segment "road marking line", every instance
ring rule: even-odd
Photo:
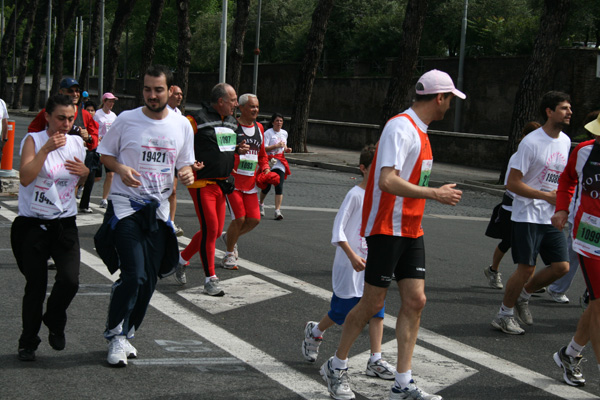
[[[128,360],[128,362],[136,365],[145,366],[152,365],[150,366],[159,365],[175,366],[186,365],[219,365],[242,364],[246,364],[239,359],[232,357],[222,357],[220,358],[166,358],[144,359],[138,359]]]

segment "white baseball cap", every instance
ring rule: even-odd
[[[585,125],[584,128],[586,129],[594,135],[596,136],[600,136],[600,113],[597,118],[597,119],[594,120]]]
[[[434,69],[427,72],[420,77],[416,85],[416,93],[420,95],[447,93],[451,92],[456,96],[462,99],[466,99],[466,95],[462,92],[455,88],[452,78],[445,72]]]

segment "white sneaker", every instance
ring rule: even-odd
[[[224,296],[224,292],[220,286],[220,281],[217,277],[212,277],[205,283],[204,288],[204,293],[205,293],[211,296],[218,296],[216,297]]]
[[[224,269],[233,270],[238,270],[237,262],[236,258],[234,254],[226,254],[221,261],[221,265]]]
[[[127,338],[126,337],[124,347],[126,355],[128,359],[132,359],[137,358],[137,349],[131,344]]]
[[[355,396],[350,387],[350,382],[347,369],[339,370],[341,369],[332,369],[331,365],[333,358],[332,357],[324,363],[320,369],[320,373],[323,379],[327,384],[329,393],[331,397],[337,400],[348,400],[355,399]]]
[[[79,186],[79,188],[77,190],[76,195],[76,199],[81,199],[82,194],[83,190],[83,186]]]
[[[526,333],[520,326],[513,316],[498,316],[492,321],[491,325],[496,329],[500,330],[505,333],[515,335],[520,335]]]
[[[316,362],[318,355],[319,347],[322,342],[322,337],[314,337],[312,331],[315,326],[319,323],[315,321],[309,321],[306,325],[304,330],[305,336],[302,345],[302,353],[305,359],[310,362]]]
[[[260,214],[261,216],[265,216],[264,205],[265,204],[259,203]]]
[[[547,292],[554,301],[558,303],[564,304],[569,303],[569,300],[565,293],[556,292],[552,291],[548,286],[547,291]]]
[[[394,384],[391,389],[389,399],[392,400],[402,400],[406,399],[419,400],[442,400],[442,396],[429,394],[417,387],[415,382],[411,379],[407,387],[403,388],[399,388]]]
[[[491,267],[487,267],[484,269],[484,273],[488,281],[489,286],[496,289],[503,289],[503,285],[500,272],[492,270]]]
[[[114,336],[109,343],[108,348],[108,353],[107,360],[109,364],[115,366],[124,367],[127,365],[127,361],[126,344],[127,340],[125,336],[118,335],[120,336]]]
[[[81,208],[79,209],[79,213],[89,214],[94,212],[93,211],[92,209],[88,207],[89,208]]]
[[[101,208],[106,209],[108,205],[108,203],[106,199],[102,199],[99,206]]]
[[[185,272],[188,265],[189,265],[189,260],[186,264],[178,263],[177,267],[175,269],[174,279],[181,285],[185,285],[187,282],[186,272]]]
[[[366,369],[366,375],[373,377],[378,377],[385,380],[395,380],[395,368],[388,363],[382,359],[376,360],[378,361],[373,362],[369,359]]]
[[[173,222],[172,223],[174,230],[175,233],[177,237],[180,237],[184,235],[184,232],[182,228],[178,226]]]
[[[277,220],[282,220],[283,218],[283,216],[280,210],[275,210],[274,215],[274,219]]]

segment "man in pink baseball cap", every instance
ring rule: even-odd
[[[398,351],[394,385],[390,389],[389,399],[415,399],[442,400],[441,396],[426,393],[418,387],[412,377],[411,362],[420,324],[420,317],[425,305],[425,255],[422,222],[426,199],[431,199],[447,205],[457,205],[463,193],[455,188],[456,184],[447,184],[437,188],[428,187],[433,158],[427,131],[429,123],[444,118],[454,96],[466,98],[465,94],[456,89],[451,78],[443,71],[433,70],[422,75],[416,85],[416,99],[410,108],[390,119],[385,126],[381,135],[366,186],[362,213],[361,236],[365,237],[369,248],[365,269],[363,296],[346,317],[336,354],[324,363],[320,371],[327,384],[331,397],[338,399],[355,399],[348,378],[348,355],[352,345],[369,320],[383,307],[386,296],[394,276],[402,302],[397,318],[397,328],[396,332]]]

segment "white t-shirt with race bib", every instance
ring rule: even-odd
[[[110,197],[112,201],[117,218],[122,219],[132,214],[136,211],[132,204],[156,199],[160,204],[156,216],[165,222],[169,218],[169,204],[167,200],[172,192],[174,173],[175,168],[179,169],[194,164],[193,132],[188,120],[174,113],[169,113],[163,120],[155,120],[145,116],[141,107],[136,109],[122,112],[112,125],[109,133],[104,137],[97,150],[101,154],[115,157],[119,163],[129,166],[141,174],[137,179],[142,182],[142,186],[135,188],[126,186],[122,181],[120,176],[116,173],[112,183]]]
[[[512,169],[520,170],[523,175],[522,182],[534,189],[549,192],[558,189],[558,180],[567,163],[571,142],[569,137],[561,131],[557,139],[555,139],[547,135],[541,127],[526,136],[521,142],[513,158]],[[512,221],[540,224],[551,224],[550,220],[554,212],[555,206],[543,200],[532,199],[516,195],[513,202]]]
[[[27,186],[19,185],[18,215],[43,219],[65,218],[77,215],[77,206],[75,196],[75,188],[80,177],[69,173],[65,167],[65,160],[73,161],[76,156],[81,162],[85,160],[86,152],[83,141],[80,136],[66,135],[66,145],[49,153],[40,172],[35,180]],[[26,134],[21,143],[20,154],[21,154],[27,137],[32,136],[36,155],[49,139],[47,131]]]

